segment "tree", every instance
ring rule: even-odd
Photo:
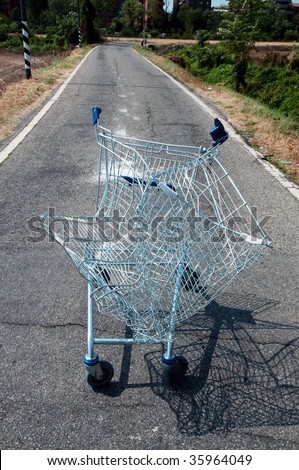
[[[96,23],[98,23],[99,27],[107,27],[113,20],[118,11],[117,4],[118,6],[118,0],[93,0],[93,4],[95,8],[96,12]],[[113,30],[113,26],[112,24],[112,28]]]
[[[81,8],[81,28],[83,41],[85,41],[90,44],[97,42],[99,38],[99,34],[95,31],[94,24],[94,20],[96,17],[96,13],[95,8],[91,0],[83,0]]]
[[[294,40],[296,40],[296,34],[295,29],[293,26],[293,17],[288,17],[287,13],[284,9],[280,8],[280,6],[276,1],[272,0],[268,0],[265,2],[264,9],[260,13],[257,19],[257,26],[260,32],[260,40],[281,40],[286,39],[286,32],[289,30],[293,30],[295,35]]]
[[[47,42],[53,44],[53,46],[58,47],[67,48],[71,44],[76,44],[78,39],[77,28],[78,28],[77,19],[77,0],[48,0],[48,10],[42,10],[40,15],[39,22],[40,30],[47,33]]]
[[[152,29],[160,30],[163,24],[164,20],[164,15],[160,13],[158,0],[148,0],[148,5],[147,12],[148,14],[149,28]]]
[[[203,18],[203,10],[199,9],[190,8],[185,5],[182,5],[176,14],[176,18],[180,27],[186,36],[192,37],[195,31],[199,29],[205,29],[206,24]]]
[[[142,31],[143,27],[144,9],[142,5],[140,4],[138,0],[125,0],[125,1],[121,9],[119,17],[124,27],[124,32],[127,34],[138,34]]]
[[[48,0],[27,0],[26,3],[28,14],[28,16],[31,16],[34,21],[38,24],[40,20],[42,13],[48,9]]]
[[[241,88],[246,89],[247,87],[246,76],[249,58],[249,52],[253,47],[259,36],[259,31],[257,27],[257,19],[265,4],[264,0],[231,0],[229,4],[230,15],[222,22],[222,36],[224,39],[224,44],[226,51],[234,57],[235,63],[235,76],[236,90],[240,91]]]
[[[66,15],[72,10],[72,1],[70,0],[63,1],[59,0],[48,0],[48,7],[49,13],[53,21]]]
[[[44,26],[52,27],[56,27],[60,25],[62,18],[66,17],[71,16],[77,12],[77,0],[47,0],[48,8],[44,10],[40,10],[39,21],[44,23]],[[32,10],[36,9],[35,8],[35,3],[42,4],[37,0],[29,0],[29,6],[32,5]]]
[[[218,11],[207,10],[209,9],[203,10],[199,8],[190,8],[183,4],[177,9],[174,9],[171,16],[171,25],[174,29],[179,30],[186,36],[192,37],[196,31],[200,30],[209,31],[210,35],[216,36],[218,30],[223,17],[227,15],[222,12]]]

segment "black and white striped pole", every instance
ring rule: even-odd
[[[26,11],[25,0],[20,0],[21,17],[22,25],[23,42],[24,52],[25,68],[26,78],[29,79],[31,78],[31,69],[30,56],[29,39],[29,35],[27,23]]]
[[[78,45],[77,47],[81,48],[81,31],[80,22],[81,24],[80,15],[80,0],[77,0],[77,13],[78,29]]]

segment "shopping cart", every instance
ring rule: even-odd
[[[189,367],[186,358],[174,354],[174,343],[176,326],[204,308],[231,283],[238,274],[253,263],[271,243],[267,235],[256,219],[255,214],[242,196],[218,158],[220,154],[219,146],[229,137],[221,122],[215,118],[215,125],[211,131],[212,143],[209,148],[174,145],[125,137],[114,134],[100,125],[100,108],[94,107],[93,112],[93,122],[99,147],[99,164],[95,214],[90,217],[66,216],[44,213],[41,217],[45,230],[63,247],[87,282],[88,292],[87,353],[84,358],[88,382],[95,390],[105,385],[113,378],[113,368],[110,363],[100,360],[93,347],[99,344],[144,344],[165,343],[165,351],[161,359],[167,380],[174,382],[180,381]],[[93,306],[95,302],[101,314],[115,317],[124,322],[132,331],[132,338],[95,338],[93,326]]]

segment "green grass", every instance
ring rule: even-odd
[[[244,137],[251,138],[255,137],[254,136],[254,130],[249,128],[245,130],[237,130],[236,132],[240,135]]]

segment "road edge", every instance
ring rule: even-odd
[[[48,99],[45,104],[30,121],[22,130],[0,153],[0,166],[9,156],[18,146],[31,131],[47,112],[58,99],[74,76],[90,54],[99,46],[96,46],[87,53],[80,62],[61,85],[51,98]]]

